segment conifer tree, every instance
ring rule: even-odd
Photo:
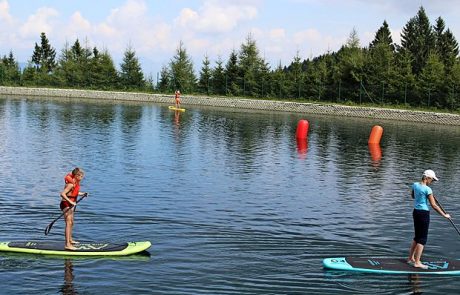
[[[210,84],[211,74],[210,61],[207,55],[205,55],[200,73],[200,75],[198,83],[198,88],[200,92],[205,93],[209,96],[210,90]]]
[[[375,35],[374,39],[369,46],[370,50],[379,44],[383,44],[389,47],[390,47],[391,51],[395,51],[395,46],[393,42],[391,34],[388,23],[387,24],[386,19],[378,30]]]
[[[196,79],[193,67],[193,63],[187,52],[185,46],[181,40],[176,50],[176,53],[172,59],[170,63],[170,75],[171,73],[170,81],[172,84],[173,89],[180,90],[182,93],[187,92],[193,92],[195,87]]]
[[[238,56],[236,50],[232,50],[230,54],[229,60],[227,62],[225,69],[225,73],[227,81],[226,83],[227,87],[227,94],[230,95],[239,95],[240,93],[240,88],[238,84],[239,73],[238,60]]]
[[[36,42],[35,44],[34,51],[31,60],[33,64],[35,64],[36,69],[44,73],[51,73],[54,69],[56,65],[55,57],[56,57],[55,49],[51,46],[49,41],[44,32],[42,32],[40,36],[41,41],[39,46]]]
[[[459,53],[459,48],[458,43],[450,30],[450,29],[445,30],[445,24],[444,20],[439,16],[436,21],[436,25],[434,27],[435,45],[436,51],[444,65],[448,71],[452,68]]]
[[[414,59],[412,63],[413,71],[415,75],[419,75],[423,69],[428,59],[429,53],[435,50],[435,39],[431,25],[429,20],[423,7],[420,8],[416,16],[410,19],[409,21],[404,27],[401,34],[401,48],[410,52]]]
[[[219,56],[216,62],[216,66],[211,70],[211,88],[213,93],[220,95],[225,95],[226,93],[226,83],[225,70],[223,66],[223,62],[221,57]]]
[[[241,47],[238,58],[239,79],[240,79],[239,83],[240,87],[243,87],[243,95],[255,96],[260,93],[261,79],[262,81],[261,73],[262,67],[264,63],[263,59],[259,55],[259,51],[256,42],[250,34],[246,37],[246,42],[241,45]]]
[[[159,83],[158,84],[158,88],[161,92],[174,91],[172,87],[172,84],[170,80],[171,75],[167,67],[165,66],[163,66],[161,70]]]
[[[134,50],[130,46],[125,50],[123,60],[120,66],[121,69],[120,74],[120,83],[122,88],[129,89],[143,89],[145,86],[145,81],[143,73],[138,59]]]

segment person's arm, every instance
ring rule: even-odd
[[[448,219],[452,218],[451,217],[450,214],[448,214],[440,208],[437,203],[435,198],[431,193],[428,197],[431,207],[436,211],[442,216]]]
[[[76,205],[76,203],[71,201],[67,196],[67,195],[72,189],[73,188],[73,184],[72,183],[68,183],[64,189],[61,193],[60,195],[62,199],[68,202],[73,205]]]

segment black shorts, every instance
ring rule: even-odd
[[[414,209],[413,212],[413,217],[415,233],[414,240],[417,243],[424,245],[426,244],[428,236],[428,232],[430,220],[430,212],[426,210],[422,210]]]

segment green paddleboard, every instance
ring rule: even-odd
[[[49,255],[76,256],[124,256],[139,253],[144,251],[151,247],[150,241],[118,243],[98,242],[90,242],[78,243],[73,246],[77,249],[72,251],[64,249],[64,241],[56,242],[32,241],[12,241],[10,242],[0,242],[0,251],[7,252],[38,254]]]

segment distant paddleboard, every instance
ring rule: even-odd
[[[328,269],[371,273],[392,274],[429,274],[452,275],[460,275],[460,260],[437,259],[424,261],[421,262],[429,267],[426,269],[416,268],[406,262],[406,259],[390,258],[358,257],[341,257],[337,258],[327,258],[323,260],[323,266]]]
[[[125,256],[141,252],[147,250],[152,244],[148,241],[138,242],[116,243],[97,242],[85,243],[78,243],[73,246],[77,249],[75,250],[65,250],[63,241],[57,242],[27,241],[16,242],[12,241],[13,242],[0,242],[0,251],[7,252],[14,252],[35,254],[52,255],[79,256]]]
[[[172,110],[178,111],[185,112],[185,108],[178,108],[174,106],[170,106],[168,107],[171,111]]]

